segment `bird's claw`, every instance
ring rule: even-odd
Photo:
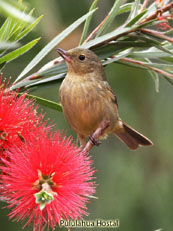
[[[100,141],[95,139],[92,134],[89,136],[89,140],[93,143],[91,144],[98,146],[102,143]]]

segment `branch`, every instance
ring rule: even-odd
[[[143,4],[140,10],[141,13],[144,9],[145,9],[147,5],[150,1],[151,0],[144,0]]]
[[[148,29],[142,28],[139,30],[143,33],[145,33],[153,36],[159,38],[169,41],[171,43],[173,43],[173,39],[167,36],[160,32]]]
[[[141,22],[140,24],[143,24],[147,22],[156,18],[157,18],[158,14],[158,10],[156,10],[156,12],[147,17],[142,21]],[[161,8],[159,8],[159,12],[160,11],[163,13],[170,10],[172,7],[173,9],[173,3],[171,3]]]
[[[150,66],[140,61],[135,60],[127,58],[123,58],[119,60],[123,61],[139,65],[144,67],[145,68],[150,69],[158,73],[159,74],[166,76],[172,79],[173,79],[173,74],[171,74],[160,69],[153,67]]]
[[[92,139],[89,139],[89,140],[86,145],[82,151],[88,153],[92,148],[95,144],[94,143],[94,142],[92,140],[95,140],[96,142],[98,140],[100,136],[102,136],[105,130],[105,129],[109,127],[109,123],[111,123],[107,120],[104,120],[92,135]]]
[[[85,44],[94,37],[94,36],[97,32],[104,24],[108,18],[111,12],[111,10],[108,14],[100,24],[93,30],[83,43],[84,44]]]
[[[130,29],[129,30],[123,33],[119,34],[118,35],[104,41],[97,44],[97,45],[91,47],[94,48],[99,47],[108,43],[112,41],[115,41],[121,37],[125,36],[131,33],[136,31],[140,31],[142,29],[138,27]],[[156,18],[157,18],[158,14],[158,10],[156,10],[156,12],[152,14],[139,23],[139,25],[141,25],[147,22]],[[172,9],[173,7],[173,3],[171,3],[159,9],[159,11],[161,11],[163,13]],[[119,29],[118,27],[117,30]]]

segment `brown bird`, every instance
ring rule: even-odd
[[[106,76],[101,62],[95,53],[87,49],[76,48],[68,51],[65,51],[61,49],[56,49],[66,62],[68,67],[68,71],[66,76],[62,83],[60,90],[60,99],[63,109],[64,114],[67,121],[73,130],[77,133],[80,140],[81,147],[84,147],[86,143],[86,138],[92,134],[99,126],[104,120],[108,120],[110,123],[108,127],[104,132],[103,137],[98,138],[101,139],[105,137],[109,134],[113,133],[125,143],[129,148],[134,150],[138,148],[138,146],[143,146],[152,145],[152,141],[132,128],[121,120],[119,116],[118,111],[117,99],[110,86],[106,79]]]

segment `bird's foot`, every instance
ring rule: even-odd
[[[101,144],[101,141],[95,139],[92,133],[89,137],[89,139],[92,143],[92,144],[97,146]]]

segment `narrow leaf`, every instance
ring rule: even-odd
[[[80,44],[82,44],[86,38],[90,24],[93,14],[91,15],[87,18],[85,23],[84,26],[83,32],[81,37]],[[94,0],[94,1],[91,6],[89,10],[90,13],[93,9],[96,9],[97,4],[98,0]]]
[[[167,78],[173,79],[173,74],[172,74],[168,72],[164,71],[161,69],[154,67],[153,68],[150,64],[149,66],[149,63],[145,63],[140,61],[140,66],[137,60],[132,60],[136,62],[132,62],[126,61],[122,59],[117,61],[117,62],[121,64],[129,65],[130,66],[144,69],[151,70],[156,72],[162,76],[166,77]]]
[[[26,22],[22,22],[18,20],[18,22],[15,18],[11,18],[12,20],[11,24],[11,28],[10,31],[11,31],[9,35],[10,40],[16,40],[14,41],[18,40],[16,38],[28,25],[28,23]],[[31,16],[32,16],[34,9],[33,9],[27,14]]]
[[[133,6],[127,20],[128,23],[130,21],[134,18],[134,16],[135,18],[138,13],[139,6],[140,4],[140,0],[135,0],[135,3],[134,1]]]
[[[124,13],[126,13],[130,11],[131,11],[133,4],[134,3],[129,3],[121,5],[118,11],[117,15]]]
[[[58,111],[61,112],[62,112],[62,108],[61,104],[59,104],[50,100],[36,96],[29,94],[27,94],[27,97],[31,99],[35,99],[39,104],[43,105]]]
[[[60,74],[53,76],[45,78],[42,79],[32,83],[30,83],[27,85],[24,86],[27,88],[31,88],[29,87],[36,86],[41,84],[50,83],[48,82],[56,81],[65,77],[65,73],[61,74]]]
[[[89,12],[77,20],[72,24],[64,30],[64,31],[59,34],[40,51],[32,60],[26,67],[18,77],[16,80],[17,81],[23,77],[26,74],[42,60],[52,49],[66,37],[75,29],[88,17],[96,11],[94,10],[90,12]]]
[[[0,29],[0,41],[6,40],[7,35],[9,31],[10,23],[10,18],[7,18],[3,24]]]
[[[138,58],[154,58],[152,57],[156,58],[169,57],[169,60],[172,61],[173,61],[173,57],[171,60],[171,57],[169,53],[164,52],[159,49],[155,47],[153,47],[146,50],[140,51],[134,51],[132,55],[133,57]]]
[[[148,70],[148,72],[151,76],[153,79],[155,85],[155,89],[158,94],[159,91],[159,77],[158,73],[154,72],[156,71]],[[145,61],[146,59],[147,63],[153,63],[148,59],[146,57]]]
[[[99,30],[97,33],[97,36],[95,37],[99,37],[101,34],[105,33],[105,32],[110,26],[117,14],[122,3],[122,0],[115,0],[114,4],[109,14],[109,16],[106,21],[103,25]]]
[[[102,65],[107,65],[116,61],[122,58],[126,57],[131,53],[133,48],[129,48],[131,49],[128,49],[122,52],[119,52],[121,53],[112,58],[110,58],[102,63],[104,64]]]
[[[16,50],[9,53],[0,58],[0,64],[6,62],[8,62],[23,54],[33,47],[39,40],[41,38],[37,38],[39,39],[36,39],[21,47],[17,49]]]
[[[159,68],[170,73],[173,73],[173,65],[171,64],[156,63],[149,62],[151,63],[146,63],[148,66],[153,67]]]
[[[173,63],[173,55],[171,58],[171,56],[169,57],[165,57],[161,56],[163,57],[159,59],[166,61],[167,62]]]
[[[35,80],[22,81],[17,83],[11,87],[11,90],[26,88],[30,88],[34,86],[40,85],[46,83],[53,82],[51,81],[56,81],[60,79],[64,78],[65,74],[60,74],[58,75],[45,78],[41,78],[41,76],[39,80],[39,78]]]
[[[29,33],[30,31],[34,29],[37,24],[39,23],[43,16],[42,14],[39,18],[38,18],[24,30],[15,38],[18,40],[20,40],[21,39]]]
[[[10,90],[20,89],[24,88],[28,85],[32,83],[37,82],[37,80],[34,80],[30,81],[22,81],[11,86]]]
[[[6,15],[10,15],[10,16],[15,18],[20,21],[26,23],[24,22],[31,23],[34,21],[34,18],[31,16],[19,10],[10,4],[2,0],[0,2],[0,8],[1,12],[2,12]]]
[[[159,90],[159,77],[157,73],[153,71],[149,70],[151,71],[148,71],[152,78],[153,78],[155,86],[155,89],[158,94]]]
[[[131,20],[126,26],[126,27],[130,27],[140,20],[143,16],[144,15],[147,13],[147,10],[145,10],[143,11]]]
[[[112,38],[118,35],[120,35],[130,30],[132,28],[120,28],[122,29],[114,30],[114,31],[101,36],[96,38],[92,40],[90,40],[90,41],[83,45],[80,46],[83,48],[90,48],[96,46],[96,45],[99,46],[99,44],[103,42],[105,43]]]
[[[151,36],[147,35],[136,34],[138,35],[134,36],[135,35],[131,36],[135,38],[136,37],[136,40],[141,40],[146,41],[146,43],[150,44],[150,47],[154,46],[155,47],[167,53],[172,54],[170,50],[163,46],[163,44],[162,44]]]

